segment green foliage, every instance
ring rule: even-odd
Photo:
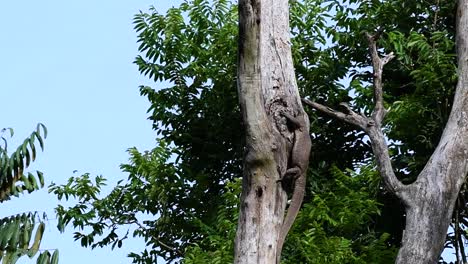
[[[75,229],[81,230],[74,233],[74,238],[80,241],[82,246],[91,248],[108,246],[120,248],[126,238],[130,235],[134,237],[142,237],[152,250],[141,253],[130,253],[135,263],[146,263],[150,260],[155,263],[157,255],[167,251],[167,258],[175,258],[180,255],[178,242],[173,242],[168,238],[176,228],[178,232],[189,232],[190,227],[194,225],[195,218],[191,212],[186,212],[179,222],[172,222],[171,219],[176,219],[181,212],[173,209],[179,203],[195,203],[185,198],[185,191],[190,184],[181,177],[180,172],[175,170],[174,164],[170,161],[175,150],[170,147],[164,141],[160,141],[158,147],[150,151],[143,153],[134,148],[127,150],[131,156],[130,163],[121,166],[122,170],[129,174],[128,179],[120,182],[105,198],[99,200],[98,195],[105,184],[105,179],[99,176],[92,181],[89,174],[70,178],[67,184],[61,185],[52,184],[48,190],[55,194],[60,200],[77,199],[77,204],[67,208],[60,204],[56,209],[59,221],[59,230],[63,231],[66,226],[71,223]]]
[[[287,242],[283,255],[283,263],[393,263],[397,249],[388,246],[388,233],[379,235],[374,232],[369,232],[369,224],[380,213],[379,206],[375,199],[379,182],[379,175],[370,167],[363,167],[360,174],[349,171],[346,174],[333,165],[329,172],[336,177],[331,181],[325,181],[319,178],[314,183],[317,187],[310,187],[314,197],[301,211],[288,237]],[[227,192],[223,194],[221,198],[224,202],[219,209],[220,213],[214,222],[209,225],[200,222],[203,239],[187,249],[182,263],[233,263],[233,243],[235,235],[238,213],[237,205],[241,190],[240,185],[240,180],[227,184]]]
[[[38,124],[36,130],[27,138],[23,142],[13,153],[9,154],[7,136],[11,137],[15,134],[12,128],[2,129],[0,137],[2,141],[0,145],[0,203],[6,202],[13,196],[17,197],[26,190],[30,193],[44,186],[44,180],[42,172],[37,171],[33,173],[25,171],[36,158],[36,149],[38,143],[42,151],[44,148],[44,140],[47,136],[47,128],[42,124]],[[41,215],[37,213],[24,213],[0,219],[0,260],[5,264],[15,264],[19,258],[26,255],[30,258],[34,257],[38,252],[45,228],[44,220],[47,218],[45,214]],[[45,250],[39,254],[36,264],[54,264],[58,263],[58,250],[54,251],[52,256],[49,251]]]
[[[154,89],[149,87],[140,87],[141,94],[147,97],[151,104],[149,111],[154,130],[169,144],[176,146],[177,164],[177,187],[163,193],[172,206],[161,209],[177,208],[172,212],[165,212],[156,229],[161,232],[161,239],[167,243],[178,241],[179,252],[183,252],[186,247],[200,239],[199,231],[200,227],[191,219],[196,218],[206,223],[210,223],[216,218],[221,201],[219,197],[225,190],[224,186],[226,182],[242,175],[242,147],[241,140],[243,136],[236,89],[237,27],[237,8],[229,0],[209,1],[186,1],[179,7],[170,9],[164,16],[160,14],[152,7],[149,13],[140,13],[134,19],[141,54],[135,61],[142,73],[158,81],[165,81],[165,88]],[[183,256],[163,248],[160,255],[169,254],[168,261]]]
[[[80,203],[72,208],[65,209],[63,205],[58,205],[56,209],[58,215],[59,215],[57,228],[62,232],[65,230],[65,226],[73,219],[73,227],[83,229],[85,225],[89,224],[89,220],[95,217],[96,215],[94,211],[85,212],[89,206],[94,206],[99,209],[99,203],[93,204],[88,204],[92,201],[97,200],[97,194],[99,194],[106,181],[103,177],[99,176],[96,177],[92,183],[89,174],[85,174],[80,177],[71,177],[66,185],[58,186],[53,182],[49,187],[49,192],[53,192],[57,196],[59,200],[63,200],[68,201],[71,197],[79,199]],[[102,233],[99,228],[102,223],[96,223],[96,226],[93,226],[93,235],[97,234],[101,235]],[[83,246],[87,246],[93,242],[91,236],[91,240],[87,240],[87,237],[83,236],[81,243]],[[79,238],[77,234],[75,238]]]
[[[30,193],[44,186],[43,174],[38,171],[36,173],[37,177],[32,173],[26,173],[25,171],[36,158],[36,146],[35,141],[37,140],[42,151],[44,147],[43,138],[47,138],[47,130],[45,126],[39,123],[36,130],[10,155],[8,151],[8,143],[4,135],[7,131],[11,137],[15,134],[12,128],[5,129],[5,128],[0,131],[0,137],[4,143],[0,148],[0,203],[10,199],[12,195],[17,197],[26,190]]]
[[[236,232],[239,209],[237,207],[241,191],[241,179],[237,179],[234,181],[226,184],[226,192],[220,196],[223,202],[218,209],[218,215],[212,223],[204,223],[201,221],[196,221],[200,228],[203,239],[187,248],[183,261],[186,264],[197,264],[208,263],[212,264],[233,263],[234,240]]]
[[[314,173],[310,190],[313,197],[302,209],[287,240],[283,255],[284,263],[393,263],[396,252],[396,248],[388,245],[388,234],[378,234],[372,230],[374,219],[380,215],[380,204],[375,200],[380,182],[379,176],[371,166],[360,167],[360,174],[348,170],[344,172],[332,165],[329,169],[323,167]],[[325,180],[316,173],[324,174],[325,169],[334,177],[330,180]]]
[[[452,1],[364,1],[350,0],[339,6],[336,1],[329,1],[329,8],[337,10],[336,16],[332,18],[331,26],[326,31],[332,41],[331,48],[339,57],[351,62],[352,67],[347,69],[351,81],[349,89],[357,96],[350,103],[359,111],[369,114],[372,109],[372,92],[370,88],[372,81],[372,74],[369,70],[370,62],[364,32],[374,33],[378,31],[382,32],[378,44],[381,54],[395,53],[396,58],[384,68],[384,89],[386,105],[390,110],[386,120],[386,131],[392,145],[394,164],[399,175],[404,181],[412,181],[423,167],[435,147],[441,134],[451,108],[451,100],[456,83],[456,62],[454,40],[454,25],[456,2]]]
[[[192,172],[187,177],[188,181],[200,177],[214,185],[217,178],[232,178],[232,175],[240,174],[241,161],[240,141],[242,133],[236,89],[236,81],[237,13],[235,7],[227,0],[218,1],[186,1],[178,8],[171,8],[165,16],[160,14],[152,7],[149,14],[141,13],[135,16],[134,23],[138,34],[139,50],[142,54],[135,61],[141,72],[156,81],[170,81],[169,87],[156,90],[149,87],[140,87],[141,94],[147,97],[152,105],[148,110],[156,133],[162,136],[166,141],[179,147],[179,158],[191,168]]]
[[[389,129],[388,136],[395,140],[409,143],[395,146],[395,151],[402,154],[398,158],[409,172],[415,175],[420,171],[436,146],[449,115],[451,107],[451,101],[456,83],[456,62],[454,37],[446,31],[434,31],[429,34],[423,34],[410,31],[406,37],[401,33],[389,33],[389,41],[392,45],[401,47],[398,52],[399,66],[407,70],[409,81],[406,85],[411,89],[411,93],[405,94],[396,99],[391,106],[387,120]],[[411,154],[416,151],[416,156]]]
[[[398,177],[404,182],[412,182],[423,168],[438,142],[450,112],[452,99],[456,83],[455,32],[456,1],[362,1],[352,0],[341,3],[337,1],[329,1],[329,9],[337,11],[326,31],[332,42],[330,46],[337,56],[351,62],[351,66],[347,70],[350,81],[350,92],[355,95],[350,104],[356,111],[368,114],[372,111],[372,75],[366,40],[363,33],[382,32],[378,42],[379,52],[382,55],[392,52],[396,53],[396,58],[384,67],[384,100],[389,112],[386,118],[384,128],[388,138],[393,165]],[[395,199],[383,191],[378,198],[384,205],[381,218],[377,222],[376,229],[390,233],[390,240],[397,245],[401,238],[401,232],[404,223],[403,206]]]
[[[349,48],[339,45],[332,45],[330,32],[337,29],[332,23],[334,18],[329,9],[339,9],[343,6],[328,5],[330,1],[308,0],[291,2],[290,17],[292,34],[291,38],[294,63],[299,90],[303,96],[324,104],[328,106],[337,108],[340,102],[348,102],[352,103],[350,95],[353,91],[352,87],[345,87],[343,80],[348,78],[350,67],[356,67],[348,56]],[[340,169],[353,168],[355,162],[368,160],[371,148],[364,138],[364,133],[357,133],[354,127],[319,115],[312,111],[308,113],[311,120],[311,133],[313,137],[313,152],[312,167],[323,161],[327,161],[328,167],[332,164],[339,164]]]

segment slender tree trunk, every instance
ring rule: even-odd
[[[235,244],[235,263],[251,264],[274,264],[278,255],[277,244],[283,222],[287,197],[280,181],[288,169],[289,157],[292,150],[295,138],[295,132],[289,127],[286,115],[300,118],[305,122],[308,118],[302,107],[296,83],[290,48],[289,33],[288,0],[239,0],[239,35],[238,89],[242,114],[246,133],[246,141],[244,161],[243,189],[241,197],[240,213]]]

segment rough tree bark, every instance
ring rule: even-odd
[[[378,56],[376,45],[376,40],[379,34],[373,35],[367,35],[374,72],[374,110],[371,117],[367,117],[353,111],[348,107],[345,111],[337,111],[311,101],[304,99],[305,103],[318,110],[333,117],[355,125],[365,131],[370,138],[378,169],[388,190],[393,193],[402,200],[406,208],[406,224],[402,240],[402,245],[398,253],[396,263],[402,264],[406,263],[419,264],[437,263],[443,248],[447,231],[458,194],[468,172],[468,0],[459,0],[457,18],[457,36],[458,80],[452,110],[440,141],[436,149],[414,183],[407,185],[402,184],[396,177],[393,171],[384,134],[381,129],[381,124],[386,112],[383,105],[382,72],[384,65],[393,58],[392,53],[382,58]]]
[[[301,156],[308,161],[310,142],[308,117],[303,109],[296,83],[289,41],[289,17],[288,0],[239,0],[239,35],[238,90],[246,135],[243,182],[238,227],[235,243],[235,263],[248,263],[271,264],[276,262],[281,250],[281,238],[280,233],[289,230],[288,224],[283,223],[287,198],[285,190],[286,186],[305,181],[295,181],[306,169],[303,162],[297,161],[297,156]],[[296,205],[301,203],[304,188],[296,188]],[[292,174],[292,181],[285,182],[283,177]],[[295,143],[300,140],[304,142],[300,151]],[[292,212],[293,203],[288,210]],[[289,218],[296,218],[293,213]]]

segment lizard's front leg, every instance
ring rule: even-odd
[[[293,168],[288,168],[283,176],[279,181],[280,181],[284,190],[288,193],[292,193],[294,190],[296,180],[301,176],[302,172],[300,168],[298,167],[291,167]]]

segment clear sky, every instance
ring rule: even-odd
[[[56,0],[30,1],[0,1],[0,105],[1,109],[0,128],[11,127],[16,130],[12,143],[21,141],[32,132],[38,122],[45,123],[50,133],[45,142],[45,151],[39,154],[33,169],[38,169],[44,172],[47,183],[54,182],[62,185],[77,169],[79,174],[89,172],[93,175],[103,175],[109,179],[109,185],[128,176],[119,171],[119,165],[128,161],[126,149],[135,146],[141,150],[150,149],[155,145],[155,135],[145,113],[149,105],[146,98],[139,96],[138,85],[148,83],[147,79],[139,75],[137,68],[132,62],[137,54],[136,34],[133,29],[132,18],[140,10],[147,10],[151,4],[162,11],[182,1],[162,1],[139,0],[133,1],[88,0],[62,1]],[[141,241],[133,240],[121,249],[112,251],[108,248],[91,250],[81,248],[78,242],[73,241],[71,229],[66,234],[60,234],[55,227],[57,223],[53,209],[58,201],[44,189],[39,192],[22,196],[0,205],[0,217],[27,211],[45,211],[50,218],[41,248],[53,249],[58,248],[60,252],[60,262],[68,264],[80,263],[131,263],[126,256],[129,251],[141,249],[144,245]],[[23,258],[17,263],[34,263]]]

